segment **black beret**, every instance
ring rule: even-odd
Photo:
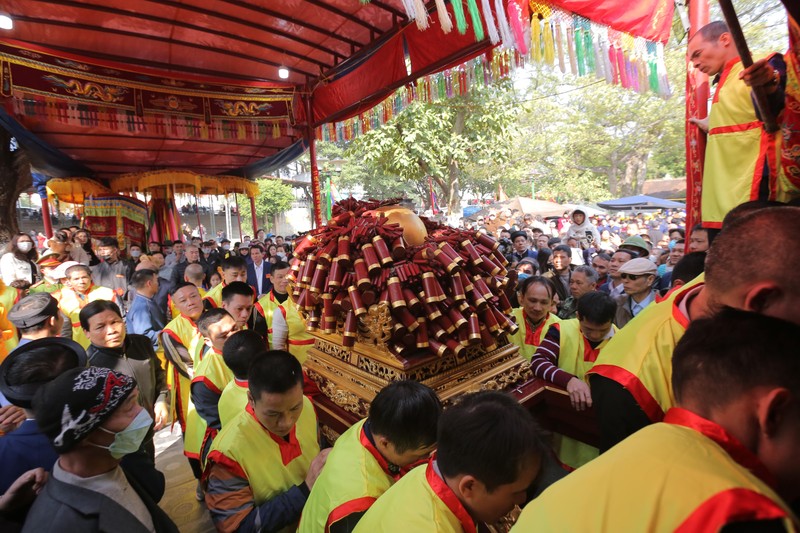
[[[14,366],[24,360],[26,354],[38,350],[46,350],[50,352],[61,349],[71,351],[75,356],[74,367],[85,368],[88,362],[86,353],[82,346],[76,342],[69,339],[53,337],[49,337],[26,342],[20,345],[10,353],[0,366],[0,391],[12,404],[25,408],[31,408],[32,400],[37,390],[47,382],[38,381],[10,384],[8,380],[8,376]]]
[[[58,302],[48,293],[35,293],[26,296],[14,305],[8,313],[7,317],[11,323],[18,328],[27,328],[35,326],[57,315],[58,311]]]

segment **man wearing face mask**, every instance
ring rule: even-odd
[[[129,250],[129,255],[134,265],[138,264],[142,255],[142,250],[140,245],[136,244],[131,244]]]
[[[95,285],[106,287],[114,291],[115,301],[119,304],[124,316],[127,311],[129,300],[128,296],[129,282],[135,268],[134,264],[120,257],[119,243],[115,237],[102,238],[98,251],[101,263],[92,267],[92,280]]]
[[[60,456],[53,467],[53,474],[31,509],[23,530],[27,532],[70,531],[101,531],[105,530],[132,531],[178,532],[177,527],[136,480],[120,467],[121,458],[137,451],[152,426],[152,419],[137,401],[138,389],[133,378],[106,368],[91,367],[68,370],[39,390],[34,397],[33,407],[38,425]]]
[[[221,250],[219,252],[220,260],[224,260],[231,256],[231,240],[225,238],[220,241]]]

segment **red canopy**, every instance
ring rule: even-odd
[[[376,0],[365,4],[357,0],[144,1],[140,0],[11,0],[2,8],[14,19],[14,30],[0,33],[0,58],[3,62],[1,94],[8,112],[39,138],[92,169],[100,178],[161,168],[189,168],[205,174],[224,173],[256,163],[307,136],[307,97],[311,96],[313,115],[312,127],[333,119],[345,119],[375,104],[411,79],[469,58],[492,47],[488,41],[476,43],[471,32],[443,34],[434,15],[429,30],[421,31],[407,20],[401,0]],[[279,66],[289,69],[288,80],[279,79]],[[406,52],[411,60],[407,71]]]
[[[0,32],[0,96],[8,113],[37,137],[88,167],[100,178],[164,168],[188,168],[204,174],[224,173],[249,176],[264,168],[263,160],[291,146],[281,157],[299,153],[298,139],[309,139],[312,128],[329,121],[346,119],[370,108],[409,81],[469,59],[493,47],[487,39],[476,43],[472,27],[463,34],[442,31],[433,0],[426,0],[431,26],[423,31],[408,20],[402,0],[198,0],[6,0],[2,8],[14,21],[14,29]],[[555,4],[607,22],[619,30],[663,41],[671,14],[669,0],[603,0],[550,0]],[[288,80],[279,79],[279,66],[289,69]],[[64,170],[60,176],[74,175],[75,170]]]

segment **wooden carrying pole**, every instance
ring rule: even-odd
[[[738,52],[744,68],[750,67],[753,63],[752,56],[744,36],[731,0],[718,0],[729,30]],[[765,130],[769,133],[773,133],[779,129],[775,118],[772,114],[767,101],[767,95],[763,87],[752,87],[753,94],[763,122]]]

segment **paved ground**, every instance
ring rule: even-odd
[[[191,469],[184,455],[179,427],[176,425],[172,431],[168,427],[155,434],[154,440],[156,451],[156,467],[166,475],[166,492],[159,505],[172,519],[182,533],[210,533],[215,531],[204,504],[197,501],[195,496],[197,483],[193,476]]]

